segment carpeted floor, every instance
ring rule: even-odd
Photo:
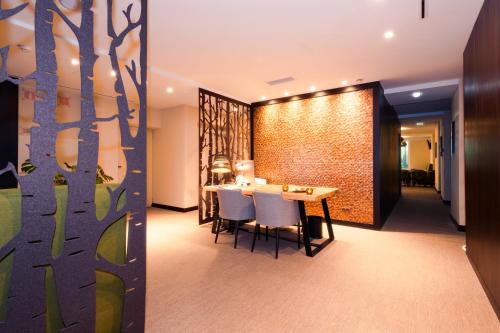
[[[197,212],[183,214],[155,209],[150,210],[148,216],[148,247],[146,332],[420,332],[500,332],[500,324],[462,248],[465,234],[456,232],[448,217],[449,211],[432,189],[404,189],[404,194],[382,231],[374,231],[334,225],[336,241],[314,258],[305,257],[304,250],[297,252],[295,243],[282,241],[279,260],[273,258],[273,240],[266,245],[264,240],[259,241],[253,254],[249,249],[251,235],[242,232],[238,249],[232,249],[233,238],[226,234],[221,235],[219,244],[214,244],[210,226],[197,226]]]

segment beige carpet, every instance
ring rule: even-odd
[[[197,212],[184,214],[152,209],[148,213],[148,261],[146,325],[146,332],[394,332],[500,332],[500,325],[462,249],[464,235],[455,231],[448,218],[448,210],[433,190],[408,189],[381,232],[349,227],[334,226],[337,240],[314,258],[305,257],[304,250],[296,251],[296,244],[282,241],[279,260],[273,258],[273,240],[266,245],[264,240],[258,242],[254,253],[249,252],[250,234],[242,232],[238,249],[232,249],[233,238],[225,233],[221,235],[219,244],[214,244],[210,226],[197,226]]]

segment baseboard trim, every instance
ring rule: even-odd
[[[368,224],[353,222],[349,221],[337,220],[332,220],[333,224],[338,225],[353,227],[364,229],[375,230],[379,231],[381,228],[377,226],[372,224]]]
[[[477,267],[473,261],[470,257],[468,252],[466,252],[467,257],[482,287],[489,300],[491,305],[499,320],[500,320],[500,305],[496,303],[496,301],[493,295],[484,281]]]
[[[152,207],[157,208],[179,212],[185,213],[188,212],[193,211],[198,209],[198,206],[189,207],[187,208],[183,208],[167,205],[152,203]]]
[[[455,226],[458,231],[462,232],[466,232],[466,226],[465,226],[459,224],[458,223],[454,217],[450,214],[449,217]]]

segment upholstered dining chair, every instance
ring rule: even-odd
[[[220,188],[216,190],[219,203],[219,217],[217,220],[215,243],[217,243],[221,225],[223,220],[227,220],[234,223],[234,232],[235,236],[234,245],[235,249],[237,246],[239,228],[241,224],[255,220],[255,206],[252,198],[247,196],[243,195],[239,189],[234,189]]]
[[[282,227],[298,225],[298,243],[300,249],[300,218],[298,202],[283,199],[281,193],[273,193],[258,191],[254,191],[254,199],[256,211],[256,223],[251,250],[252,253],[255,247],[255,243],[260,229],[260,225],[275,228],[276,245],[275,254],[275,258],[278,259],[280,228]]]

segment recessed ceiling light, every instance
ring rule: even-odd
[[[424,122],[417,122],[416,125],[419,126],[424,126]]]
[[[28,53],[32,51],[32,48],[30,46],[23,44],[17,44],[18,49],[22,52],[24,53]]]
[[[80,61],[78,59],[74,58],[72,59],[71,60],[71,64],[75,66],[79,65],[80,63]]]
[[[341,84],[344,86],[348,84],[348,81],[347,80],[343,80],[342,82],[341,80]]]
[[[110,76],[115,77],[116,77],[117,73],[113,70],[110,71]]]
[[[316,91],[316,87],[314,85],[310,87],[310,91],[312,92]]]
[[[412,95],[414,98],[418,98],[422,96],[422,92],[418,91],[414,92],[413,91]]]
[[[166,89],[167,93],[172,94],[174,91],[175,90],[171,87],[169,87]]]
[[[384,38],[389,40],[390,39],[391,39],[395,36],[394,31],[390,30],[386,31],[384,34]]]
[[[266,96],[261,96],[261,100],[263,101],[267,99]]]
[[[284,96],[288,96],[291,94],[287,91],[285,91],[284,94]]]

